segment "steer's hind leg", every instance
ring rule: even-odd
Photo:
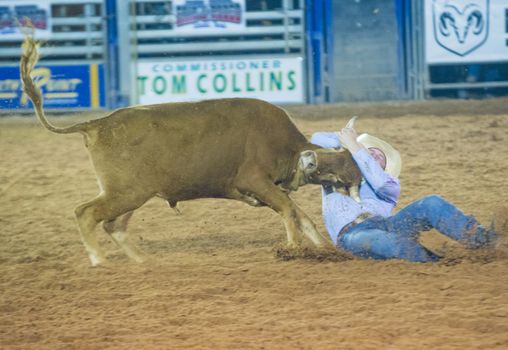
[[[134,211],[130,211],[122,215],[112,221],[106,221],[103,223],[103,227],[106,232],[110,234],[115,243],[125,252],[128,257],[139,263],[143,262],[145,260],[144,255],[129,239],[128,235],[126,232],[129,219],[133,216]]]
[[[255,177],[250,174],[248,183],[244,183],[239,186],[240,192],[248,193],[267,205],[281,215],[283,219],[287,233],[288,243],[289,247],[298,247],[301,243],[301,239],[303,235],[307,236],[317,247],[333,247],[333,244],[328,236],[324,236],[317,231],[314,224],[308,216],[290,199],[288,195],[270,181],[262,176]]]
[[[102,250],[99,246],[96,239],[94,231],[98,223],[102,221],[112,221],[121,215],[140,207],[148,198],[131,198],[116,196],[108,196],[105,192],[93,199],[75,208],[75,212],[81,235],[82,240],[84,244],[92,265],[95,266],[105,262],[105,256]]]
[[[82,204],[75,209],[75,213],[77,220],[81,236],[81,238],[87,252],[92,265],[95,266],[105,262],[106,258],[102,250],[99,246],[94,233],[96,226],[100,220],[96,220],[95,208],[99,203],[103,201],[103,197],[100,194],[99,196],[86,203]]]

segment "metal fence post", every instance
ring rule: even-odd
[[[324,30],[325,42],[325,62],[326,64],[324,68],[325,78],[324,77],[325,87],[325,101],[330,103],[332,98],[331,95],[334,87],[333,82],[335,81],[334,76],[334,46],[333,13],[333,0],[325,0],[324,16],[325,24]]]
[[[108,96],[107,106],[110,110],[119,107],[119,103],[118,99],[119,95],[119,68],[117,63],[118,61],[117,23],[116,10],[116,0],[105,0],[106,26],[106,74],[108,85],[107,84]]]
[[[307,54],[308,64],[310,93],[309,100],[310,103],[320,103],[324,102],[323,91],[322,87],[323,83],[322,78],[322,64],[323,32],[322,13],[323,7],[322,1],[307,0],[306,4],[307,42]]]
[[[398,91],[399,98],[407,98],[410,92],[408,86],[409,58],[410,54],[408,48],[411,43],[407,41],[405,35],[408,29],[406,25],[405,19],[408,15],[408,12],[406,8],[407,2],[406,0],[395,0],[395,10],[397,26],[397,37],[399,38],[397,46],[398,69],[397,76],[398,85],[399,93]]]
[[[425,62],[425,35],[423,23],[424,19],[424,5],[422,1],[418,0],[411,0],[411,7],[412,19],[413,27],[412,36],[414,51],[413,49],[414,54],[415,74],[415,90],[414,99],[421,100],[425,99],[425,86],[428,79],[427,72],[428,74],[428,68]]]
[[[106,14],[107,50],[106,73],[108,83],[108,108],[113,109],[129,105],[130,89],[131,82],[130,73],[130,60],[129,37],[129,1],[113,0],[106,0],[105,5]]]
[[[132,54],[130,44],[130,12],[129,14],[131,0],[116,0],[117,31],[118,59],[117,63],[118,67],[118,102],[120,106],[126,106],[130,104],[131,91],[132,91],[131,87],[133,82],[131,78],[131,64]]]
[[[307,93],[307,101],[310,103],[315,103],[315,85],[314,66],[313,49],[311,37],[312,36],[312,32],[311,28],[313,27],[312,5],[313,1],[311,0],[305,0],[303,5],[304,9],[305,27],[306,61]]]

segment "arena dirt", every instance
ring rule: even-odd
[[[33,117],[0,117],[0,349],[508,349],[508,255],[505,236],[497,250],[471,252],[433,232],[422,235],[422,242],[445,257],[438,263],[421,264],[402,261],[375,261],[354,259],[346,254],[325,257],[305,247],[299,254],[289,254],[283,247],[286,236],[281,219],[268,208],[253,208],[239,202],[209,199],[179,203],[180,216],[160,200],[153,199],[135,213],[129,227],[130,234],[151,259],[142,265],[130,262],[99,228],[97,234],[110,259],[108,267],[91,268],[80,240],[73,214],[74,206],[97,195],[98,187],[80,135],[55,135],[42,128]],[[506,100],[468,103],[444,102],[420,104],[412,107],[384,104],[291,107],[296,124],[309,137],[313,131],[338,129],[351,114],[359,115],[358,130],[380,136],[396,145],[403,155],[402,196],[399,208],[425,195],[438,193],[488,225],[495,210],[501,226],[506,221],[508,185],[508,114]],[[320,192],[317,186],[308,186],[291,195],[324,232],[320,212]],[[91,115],[53,119],[58,124],[65,124]]]

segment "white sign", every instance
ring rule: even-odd
[[[210,34],[223,33],[230,30],[245,29],[245,0],[202,0],[198,1],[192,0],[172,0],[172,12],[175,16],[174,31],[180,33],[197,33]]]
[[[139,62],[137,66],[137,94],[139,103],[144,104],[187,101],[231,97],[243,97],[256,98],[276,103],[303,103],[305,99],[304,94],[303,59],[299,57],[283,57],[279,58],[212,59],[204,60],[192,60],[149,62]]]
[[[23,40],[23,31],[30,31],[33,29],[25,28],[29,20],[32,24],[35,37],[39,39],[48,39],[52,33],[51,22],[51,13],[50,8],[51,2],[43,0],[17,0],[13,1],[0,1],[0,40],[6,39]]]
[[[508,0],[426,0],[425,9],[426,59],[428,63],[459,63],[497,61],[508,60]]]

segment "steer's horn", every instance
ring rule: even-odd
[[[346,128],[350,128],[354,129],[354,124],[357,118],[358,118],[357,116],[353,116],[348,122],[346,125]]]
[[[357,118],[358,118],[357,116],[353,116],[347,123],[345,127],[345,128],[349,128],[354,129],[354,124]],[[339,132],[335,132],[335,133],[338,137],[339,133]],[[341,146],[340,148],[342,149],[345,148]]]
[[[350,197],[351,197],[358,203],[362,202],[361,201],[359,194],[359,187],[358,185],[354,185],[349,188],[349,193]]]

